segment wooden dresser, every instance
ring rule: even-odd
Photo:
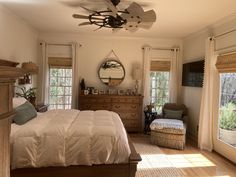
[[[139,132],[141,131],[142,123],[142,101],[143,97],[141,96],[129,96],[109,95],[80,95],[79,100],[79,109],[82,110],[106,110],[113,111],[119,114],[123,123],[125,127],[128,132]]]
[[[15,77],[16,78],[20,76],[23,76],[23,71],[20,69],[15,67],[18,63],[6,61],[4,60],[0,60],[0,113],[0,177],[10,177],[10,139],[9,137],[10,133],[11,117],[14,113],[12,109],[12,99],[14,91],[13,90],[13,85],[15,81]]]

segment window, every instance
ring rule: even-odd
[[[220,82],[221,86],[220,93],[220,101],[219,120],[219,139],[226,143],[236,147],[236,137],[235,139],[236,131],[236,73],[221,73],[220,76]]]
[[[230,53],[232,54],[227,54],[218,56],[217,58],[216,67],[218,70],[220,74],[220,103],[219,107],[218,128],[218,139],[232,147],[236,148],[236,94],[236,54],[234,53]]]
[[[169,102],[169,72],[167,71],[151,71],[150,74],[150,94],[151,102],[154,106],[155,111],[156,111],[159,113],[161,113],[163,105],[168,102]]]
[[[49,95],[49,109],[71,109],[72,97],[72,71],[71,67],[55,67],[51,66],[49,70]]]

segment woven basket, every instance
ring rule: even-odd
[[[185,134],[172,134],[161,132],[153,131],[152,129],[151,134],[151,143],[156,145],[171,148],[183,150],[185,145]]]

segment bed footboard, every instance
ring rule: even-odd
[[[131,152],[130,158],[128,163],[120,164],[111,164],[99,165],[87,166],[81,165],[65,167],[55,167],[33,168],[26,168],[11,170],[11,177],[64,177],[95,177],[99,176],[106,177],[135,177],[138,162],[142,160],[140,156],[136,151],[129,137],[129,144]]]

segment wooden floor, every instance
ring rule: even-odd
[[[143,164],[141,164],[141,169],[137,169],[141,171],[143,167],[146,171],[149,170],[151,171],[154,168],[160,171],[161,168],[162,172],[162,175],[157,173],[154,170],[150,173],[144,173],[141,175],[139,173],[135,176],[168,176],[175,176],[182,177],[180,176],[189,177],[236,177],[236,165],[218,154],[214,152],[202,151],[197,148],[193,143],[187,142],[185,150],[175,150],[167,148],[157,147],[159,150],[154,150],[154,148],[156,149],[156,146],[150,145],[150,140],[149,142],[150,135],[136,134],[137,135],[132,134],[131,136],[134,140],[138,150],[140,147],[140,143],[144,143],[142,145],[143,149],[145,149],[145,143],[147,148],[149,148],[149,152],[147,154],[145,150],[140,150],[140,153],[143,158]],[[147,168],[145,168],[145,161],[148,161]],[[153,148],[154,152],[150,152],[150,148]],[[151,164],[153,161],[155,164]],[[152,173],[154,175],[149,175]],[[160,163],[158,167],[158,163]]]

